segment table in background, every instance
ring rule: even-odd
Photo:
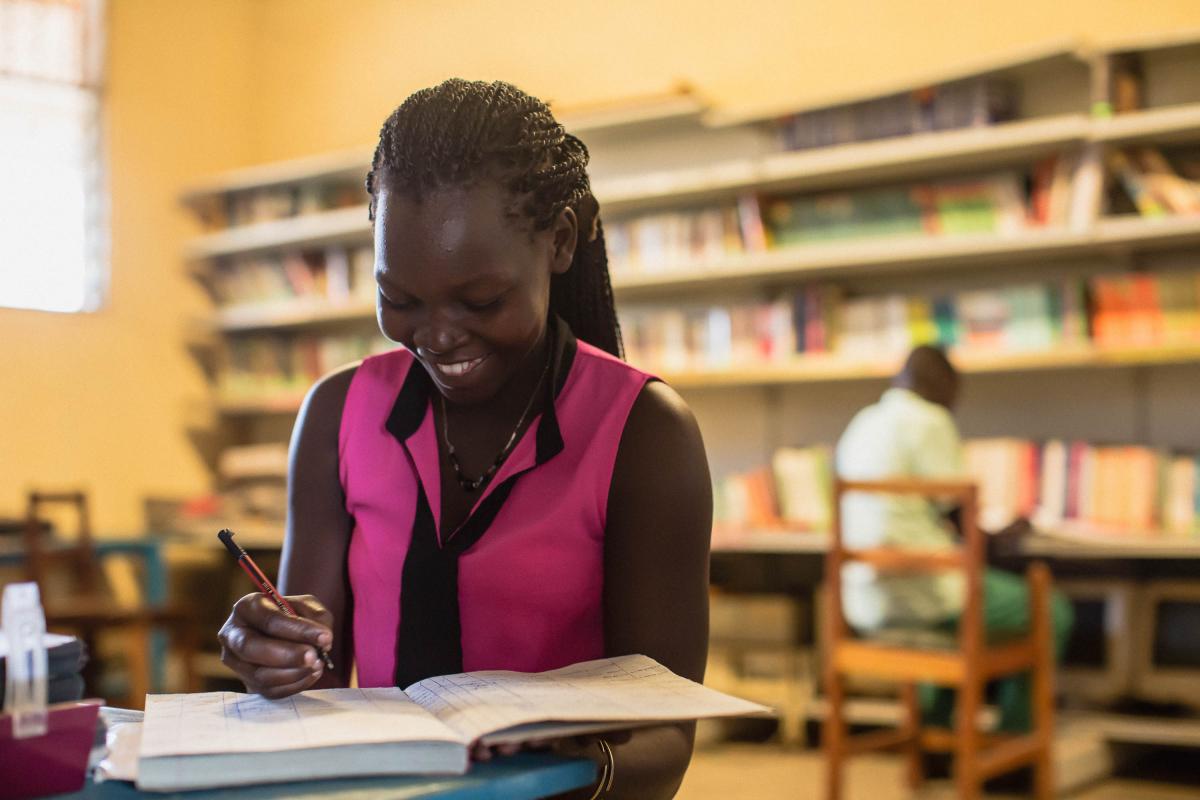
[[[93,546],[97,558],[101,560],[113,556],[132,556],[140,560],[142,584],[141,589],[143,603],[149,606],[160,606],[166,603],[168,596],[168,581],[167,570],[162,554],[163,538],[151,536],[129,536],[123,537],[93,539]],[[161,631],[152,631],[150,635],[151,684],[158,691],[163,690],[167,647],[166,635]],[[12,566],[20,564],[26,556],[21,537],[13,537],[0,542],[0,565]],[[54,541],[50,539],[45,548],[48,553],[54,549]]]

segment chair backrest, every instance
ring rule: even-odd
[[[45,583],[51,566],[58,563],[67,564],[77,591],[82,594],[93,594],[102,589],[102,578],[92,542],[89,508],[86,494],[80,491],[52,493],[32,491],[28,494],[25,533],[26,567],[27,577],[46,590]],[[46,549],[41,532],[48,527],[43,512],[51,506],[68,506],[76,510],[77,534],[74,540],[62,545],[56,542],[52,548]]]
[[[849,636],[848,627],[842,609],[842,568],[846,563],[859,562],[871,565],[880,573],[927,573],[962,569],[966,580],[966,594],[959,632],[960,649],[965,653],[978,652],[984,641],[982,610],[982,579],[985,556],[985,535],[977,526],[978,492],[976,484],[968,481],[934,481],[906,478],[878,480],[846,480],[835,477],[832,515],[833,525],[832,538],[826,558],[825,578],[828,590],[827,628],[832,643]],[[845,546],[842,508],[844,495],[855,492],[888,495],[916,496],[931,501],[955,501],[961,510],[962,546],[947,550],[921,550],[888,546],[865,549],[849,549]]]

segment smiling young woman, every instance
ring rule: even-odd
[[[297,423],[292,443],[288,526],[281,580],[303,619],[288,619],[257,594],[240,599],[221,632],[224,659],[253,691],[280,697],[314,686],[347,685],[353,663],[361,686],[406,685],[432,675],[483,669],[545,670],[604,656],[643,652],[690,679],[702,680],[707,646],[707,572],[712,493],[702,441],[691,412],[671,388],[623,362],[599,215],[586,172],[588,150],[556,121],[543,103],[508,84],[452,80],[410,96],[385,122],[367,183],[373,201],[379,328],[402,347],[329,375],[312,388]],[[607,748],[573,741],[558,746],[615,761],[617,777],[607,797],[672,797],[690,760],[693,726],[673,725],[605,737]],[[327,674],[313,650],[330,646],[338,669]]]

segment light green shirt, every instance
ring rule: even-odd
[[[845,479],[868,480],[907,477],[933,479],[962,478],[965,474],[963,451],[959,435],[950,411],[906,389],[892,388],[886,391],[879,402],[862,410],[854,417],[839,441],[836,454],[837,471]],[[868,631],[888,625],[923,625],[948,620],[962,611],[965,582],[961,573],[911,576],[878,576],[872,566],[852,562],[843,567],[843,609],[850,626]],[[843,541],[848,548],[892,546],[916,549],[946,550],[956,546],[955,537],[935,503],[916,497],[892,497],[848,492],[842,503]]]

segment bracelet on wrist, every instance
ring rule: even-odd
[[[601,765],[599,779],[595,790],[589,800],[600,800],[611,791],[615,775],[615,757],[611,746],[605,739],[596,739],[603,758]]]

